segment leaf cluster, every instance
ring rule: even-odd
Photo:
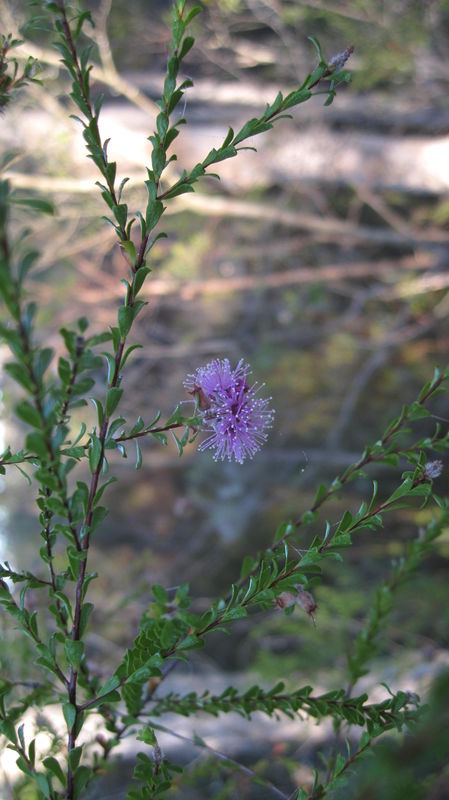
[[[10,51],[22,44],[21,40],[13,38],[11,34],[5,35],[0,33],[0,112],[7,106],[16,92],[29,83],[40,83],[36,76],[39,70],[38,60],[31,57],[27,59],[21,71],[18,61],[15,57],[10,55]]]

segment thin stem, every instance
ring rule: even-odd
[[[86,509],[78,540],[78,549],[85,555],[79,562],[75,591],[74,616],[71,637],[73,641],[79,641],[81,634],[81,623],[87,563],[94,504],[104,460],[104,450],[109,428],[109,417],[105,414],[100,427],[98,438],[100,445],[99,457],[91,478]],[[114,187],[114,176],[109,174],[107,156],[98,129],[97,117],[91,103],[89,90],[88,73],[81,66],[63,0],[59,1],[61,36],[70,50],[72,61],[71,69],[72,75],[82,94],[85,106],[85,115],[89,122],[89,127],[102,153],[102,165],[99,169],[106,181],[112,203],[118,207],[118,200]],[[79,709],[77,702],[78,669],[71,665],[68,689],[68,699],[76,711],[74,723],[69,732],[68,749],[70,753],[75,746],[78,733],[78,721]],[[137,258],[132,270],[133,275],[131,285],[125,300],[125,305],[131,307],[134,301],[135,274],[144,263],[148,239],[148,233],[141,237]],[[108,383],[107,390],[118,387],[120,380],[120,370],[127,336],[123,336],[116,348],[112,378]],[[74,788],[72,771],[69,766],[67,774],[67,799],[73,798]],[[120,241],[123,242],[129,239],[124,224],[117,228]]]
[[[24,748],[19,744],[15,744],[13,749],[19,754],[26,764],[27,768],[31,774],[36,777],[39,773],[37,769],[33,765]],[[49,788],[49,792],[46,796],[50,800],[54,800],[58,797],[57,793],[53,790]]]
[[[42,400],[43,392],[43,383],[37,376],[33,364],[33,352],[28,331],[22,320],[21,291],[19,282],[12,280],[12,286],[17,312],[17,329],[20,337],[23,354],[23,363],[30,379],[34,404],[41,421],[41,429],[48,455],[48,464],[41,463],[56,480],[63,504],[66,509],[69,524],[75,543],[77,540],[76,531],[73,526],[65,488],[59,473],[57,456],[54,450],[52,440],[52,429],[45,413]],[[53,592],[57,592],[56,577],[54,570],[50,523],[53,515],[47,507],[43,514],[45,518],[45,523],[42,534],[44,539],[48,558],[48,567],[50,575],[50,581]],[[56,606],[59,619],[64,630],[66,630],[67,617],[60,601],[56,598]],[[9,262],[9,249],[6,231],[3,238],[3,248],[5,255]],[[51,490],[47,486],[42,493],[47,500],[51,495]]]
[[[81,91],[88,112],[87,116],[89,120],[90,124],[94,126],[96,136],[103,155],[104,170],[102,170],[102,174],[107,184],[112,199],[115,205],[118,205],[118,200],[113,183],[107,173],[107,169],[108,163],[103,144],[100,137],[97,121],[91,101],[89,92],[85,82],[79,61],[77,52],[67,17],[64,0],[59,3],[62,25],[66,42],[70,50],[73,61],[76,81]],[[129,240],[124,226],[120,226],[120,237],[122,241]]]
[[[117,437],[114,441],[118,442],[122,442],[132,440],[150,435],[156,433],[161,433],[165,432],[179,428],[186,428],[186,423],[184,422],[180,423],[176,422],[171,424],[144,430],[139,432],[132,435],[125,435]]]
[[[43,535],[46,547],[48,559],[48,565],[50,577],[51,588],[55,594],[57,590],[56,576],[53,563],[54,559],[51,544],[51,538],[50,523],[52,515],[48,508],[44,512],[48,520],[43,531]],[[62,605],[60,600],[56,596],[56,603],[55,603],[61,625],[65,633],[67,633],[67,615],[65,610]],[[51,495],[50,489],[46,488],[45,493],[45,497],[48,499]]]
[[[154,725],[155,729],[160,731],[196,747],[200,747],[206,750],[219,759],[231,763],[239,770],[253,779],[256,778],[259,783],[263,783],[274,795],[282,800],[288,800],[286,795],[280,790],[269,780],[260,776],[250,768],[231,757],[212,747],[201,739],[201,744],[161,724],[158,723]]]
[[[351,465],[338,477],[333,482],[322,496],[311,506],[309,510],[296,519],[293,524],[296,530],[304,525],[304,518],[306,514],[314,513],[320,509],[333,495],[337,494],[346,483],[348,483],[355,474],[369,464],[381,461],[385,458],[385,454],[384,449],[399,430],[407,424],[410,415],[410,411],[405,411],[394,425],[388,429],[381,439],[380,442],[382,452],[374,454],[368,452],[360,457],[358,461]],[[420,399],[417,403],[423,408],[427,401],[445,380],[443,373],[431,385],[427,391]],[[286,539],[291,534],[287,533],[282,537],[272,547],[267,548],[267,552],[273,552],[280,548]]]
[[[347,759],[342,769],[340,770],[339,775],[343,774],[371,745],[373,740],[369,738],[362,747],[358,749],[355,753]],[[330,787],[332,776],[329,776],[326,780],[326,784],[319,788],[317,792],[313,792],[307,796],[307,800],[320,800],[326,796]]]
[[[345,711],[358,712],[359,721],[358,725],[362,724],[362,714],[364,723],[376,722],[380,719],[384,725],[392,726],[396,724],[397,716],[393,709],[394,697],[389,708],[383,703],[366,703],[366,695],[354,699],[346,695],[334,700],[325,695],[311,696],[307,688],[294,691],[289,694],[282,692],[256,695],[252,697],[236,694],[229,697],[198,697],[194,694],[187,697],[172,695],[153,701],[156,705],[149,711],[141,714],[150,718],[159,717],[168,712],[182,715],[198,713],[214,712],[218,709],[220,713],[230,713],[244,709],[247,715],[259,712],[272,716],[274,712],[287,714],[303,712],[317,719],[329,716],[338,721],[346,719]]]
[[[66,394],[63,404],[58,413],[59,417],[58,421],[58,425],[64,424],[65,418],[67,413],[73,390],[74,385],[78,374],[79,366],[79,359],[83,353],[84,345],[84,340],[80,337],[78,337],[77,345],[75,353],[75,358],[73,362],[69,380],[66,386],[65,394]]]
[[[85,557],[79,562],[78,574],[76,583],[75,596],[74,620],[71,635],[72,640],[76,641],[80,640],[81,615],[83,603],[83,592],[87,566],[87,558],[90,542],[90,529],[93,514],[95,498],[103,465],[105,444],[109,428],[109,417],[105,414],[98,436],[100,444],[100,455],[97,466],[92,474],[85,516],[81,528],[83,535],[80,541],[80,549],[85,553]],[[75,721],[69,733],[68,749],[70,753],[76,745],[77,731],[77,720],[79,713],[79,707],[77,703],[77,687],[78,671],[72,666],[70,672],[68,691],[69,702],[75,707],[76,711]],[[126,342],[126,336],[119,343],[115,356],[115,363],[112,377],[108,385],[108,390],[117,387],[120,381],[120,367]],[[131,289],[125,302],[126,306],[131,306],[134,301],[134,287],[136,272],[143,265],[145,254],[146,243],[139,249],[139,255],[133,275],[131,285]],[[74,789],[72,772],[69,766],[67,774],[68,781],[67,788],[67,800],[72,800]]]

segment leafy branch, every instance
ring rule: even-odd
[[[440,434],[440,428],[438,424],[434,435],[424,437],[405,448],[401,439],[409,433],[409,424],[432,416],[425,405],[442,391],[445,383],[449,381],[449,366],[442,373],[437,367],[432,378],[421,390],[416,400],[403,406],[401,413],[390,422],[381,437],[373,444],[367,446],[358,460],[348,467],[328,485],[320,484],[311,507],[305,511],[294,521],[281,523],[275,534],[273,545],[265,550],[261,557],[268,553],[275,553],[294,534],[301,528],[316,521],[320,509],[333,497],[339,494],[346,484],[365,475],[363,469],[371,463],[383,463],[394,467],[398,465],[400,456],[404,456],[416,464],[416,454],[427,450],[442,452],[449,447],[449,433]],[[249,574],[258,570],[258,560],[248,556],[243,563],[241,584]]]
[[[0,111],[5,108],[10,101],[13,94],[19,89],[31,82],[40,83],[35,76],[39,69],[38,60],[33,58],[28,57],[21,72],[19,72],[19,67],[17,59],[9,55],[10,51],[22,44],[22,40],[13,39],[11,34],[6,35],[0,34]]]
[[[220,147],[212,149],[202,161],[195,165],[193,169],[188,173],[184,170],[179,179],[170,187],[158,195],[158,200],[171,199],[180,195],[194,191],[194,186],[199,179],[207,175],[214,177],[218,176],[207,172],[210,167],[225,160],[235,157],[241,149],[255,149],[251,147],[241,147],[242,143],[273,128],[274,123],[283,119],[292,119],[291,115],[287,111],[309,100],[313,95],[312,89],[325,79],[330,78],[332,83],[326,92],[327,96],[326,106],[331,103],[335,95],[335,86],[339,83],[350,81],[350,74],[341,68],[354,49],[349,47],[346,52],[346,58],[341,54],[330,59],[328,64],[325,60],[320,45],[314,37],[310,37],[318,52],[320,60],[316,69],[308,75],[300,86],[285,97],[279,92],[272,104],[267,104],[264,112],[260,117],[249,119],[235,135],[233,128],[229,128],[227,135]]]
[[[146,713],[151,719],[160,717],[167,713],[174,713],[186,717],[199,713],[206,713],[216,717],[221,714],[236,713],[247,719],[251,719],[254,713],[261,712],[271,717],[281,712],[293,720],[300,711],[318,720],[329,717],[337,721],[344,721],[374,731],[378,725],[400,728],[405,721],[415,715],[412,706],[416,705],[416,698],[405,692],[400,692],[380,703],[369,704],[367,693],[354,698],[347,696],[344,689],[332,691],[318,696],[312,695],[313,687],[307,686],[291,692],[285,692],[285,683],[279,682],[269,691],[255,685],[241,695],[233,686],[226,688],[221,695],[212,695],[206,690],[202,695],[192,692],[184,696],[174,693],[170,693],[160,699],[154,700],[150,710]]]

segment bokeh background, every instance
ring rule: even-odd
[[[136,323],[135,340],[146,343],[125,369],[123,416],[150,420],[159,408],[165,417],[184,396],[184,376],[215,357],[249,360],[256,380],[265,381],[276,411],[275,425],[261,454],[242,466],[214,461],[191,446],[180,461],[175,446],[145,442],[142,470],[134,471],[133,454],[111,466],[121,480],[108,495],[112,510],[94,542],[91,566],[100,572],[90,589],[97,606],[90,658],[108,676],[131,638],[155,581],[172,587],[187,579],[200,609],[238,577],[242,557],[270,543],[277,525],[309,508],[318,483],[330,480],[358,457],[367,441],[375,441],[403,402],[411,401],[437,366],[448,362],[449,130],[448,88],[449,4],[446,0],[379,2],[375,0],[209,0],[192,27],[198,43],[185,62],[184,74],[195,81],[180,111],[187,121],[177,142],[172,175],[194,164],[223,139],[229,124],[237,128],[282,90],[291,91],[317,63],[308,36],[318,36],[327,58],[353,44],[352,81],[327,109],[320,94],[254,143],[258,152],[247,151],[216,169],[222,180],[204,179],[197,193],[171,201],[161,227],[169,236],[155,245],[145,298],[149,304]],[[86,315],[94,332],[113,324],[125,267],[112,230],[99,219],[106,212],[94,183],[97,178],[65,94],[69,85],[43,24],[29,24],[30,10],[23,1],[0,0],[0,16],[5,32],[22,30],[21,55],[31,54],[42,60],[44,85],[22,94],[0,119],[0,145],[11,157],[7,173],[17,191],[51,198],[58,210],[56,217],[31,220],[41,257],[31,277],[30,290],[38,299],[41,337],[63,354],[58,328]],[[368,613],[375,588],[432,512],[397,511],[384,531],[363,534],[341,564],[331,563],[317,592],[316,627],[298,610],[288,618],[273,609],[255,627],[243,620],[229,637],[214,636],[192,666],[175,670],[168,688],[224,687],[233,680],[246,687],[256,680],[331,688],[344,681],[345,655]],[[166,60],[170,3],[153,0],[106,0],[88,5],[96,22],[93,87],[106,96],[100,127],[121,177],[130,176],[126,200],[133,209],[141,203],[151,134]],[[448,539],[446,535],[422,570],[401,592],[367,689],[383,680],[393,687],[425,692],[435,676],[449,666]],[[252,729],[234,720],[183,723],[182,731],[202,730],[220,751],[279,770],[278,781],[308,781],[312,753],[332,734],[329,728],[300,725]],[[39,533],[33,518],[35,496],[18,473],[1,486],[0,556],[19,566],[35,566]],[[242,777],[211,777],[193,749],[182,747],[181,757],[191,764],[192,786],[177,787],[174,797],[265,798],[264,789],[251,790]],[[3,438],[19,445],[24,431],[10,413],[16,390],[2,374]],[[334,522],[345,505],[355,508],[370,490],[369,477],[350,485],[341,501],[328,504],[326,516]],[[393,486],[398,473],[376,467],[383,493]],[[5,669],[24,656],[15,644],[2,654]],[[449,415],[445,396],[431,408],[444,421]],[[116,787],[101,796],[122,797]],[[445,492],[447,469],[437,487]]]

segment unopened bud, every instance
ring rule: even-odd
[[[409,691],[404,692],[407,696],[407,703],[414,706],[418,707],[420,703],[420,697],[417,693]]]
[[[154,762],[157,767],[162,763],[163,759],[163,755],[160,747],[158,744],[154,746],[153,751],[153,756]]]
[[[354,51],[354,46],[350,45],[343,51],[336,54],[330,58],[327,65],[329,72],[337,72],[343,69],[345,64]]]
[[[75,352],[77,357],[81,356],[83,352],[85,343],[84,337],[80,335],[76,335],[76,341]]]

